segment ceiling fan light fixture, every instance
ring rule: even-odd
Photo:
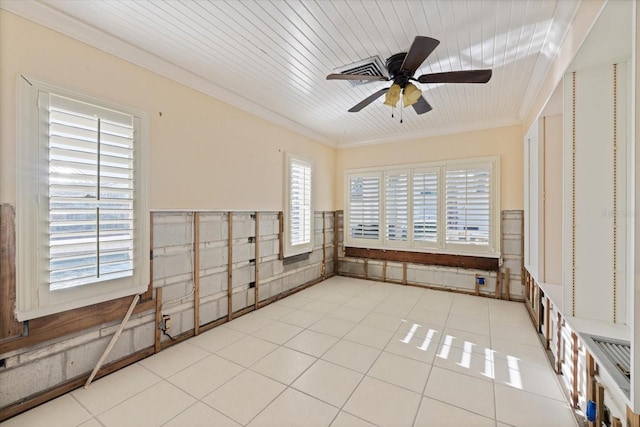
[[[403,103],[404,107],[408,107],[414,105],[418,100],[422,94],[421,90],[413,84],[409,83],[403,91]]]
[[[401,89],[400,85],[394,83],[389,89],[387,92],[384,104],[393,107],[395,107],[398,102],[399,101],[402,89]]]

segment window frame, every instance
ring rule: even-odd
[[[18,75],[17,173],[16,214],[16,317],[20,322],[145,292],[148,288],[150,275],[149,268],[149,252],[150,248],[148,194],[148,151],[149,119],[145,112],[73,91],[32,77]],[[85,285],[56,290],[49,290],[48,257],[49,236],[48,231],[48,184],[49,176],[47,151],[49,142],[47,132],[48,120],[41,115],[40,92],[44,95],[55,94],[105,109],[117,111],[134,117],[136,133],[134,141],[134,231],[134,269],[131,277],[123,279],[101,280]]]
[[[405,251],[498,258],[501,256],[500,191],[500,156],[488,156],[474,158],[456,159],[410,164],[344,170],[344,200],[345,230],[344,243],[346,247],[380,249],[405,250]],[[487,245],[477,245],[446,242],[446,170],[457,167],[475,168],[488,167],[490,172],[489,187],[490,196],[489,201],[490,210],[489,219],[489,241]],[[362,239],[351,237],[350,222],[351,215],[350,190],[350,183],[353,178],[379,176],[380,180],[379,197],[379,223],[380,235],[378,239]],[[437,235],[436,242],[425,242],[414,239],[414,173],[428,172],[436,171],[438,176],[437,189]],[[408,188],[409,196],[409,235],[407,241],[387,241],[386,236],[386,177],[391,174],[405,172],[409,171],[409,183]]]
[[[283,248],[285,258],[302,254],[312,252],[314,245],[315,232],[314,223],[315,212],[314,207],[314,164],[313,160],[287,152],[285,152],[284,171],[284,193],[283,220],[284,224],[283,237],[284,241]],[[309,187],[310,193],[309,219],[310,223],[309,236],[308,242],[294,245],[291,241],[293,224],[291,203],[292,199],[292,168],[295,162],[306,164],[310,170],[310,178],[311,182]]]

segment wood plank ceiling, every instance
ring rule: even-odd
[[[579,6],[580,0],[383,0],[157,1],[153,0],[105,1],[48,0],[43,2],[3,2],[3,7],[207,93],[241,108],[329,144],[344,147],[365,143],[390,141],[519,123],[528,112],[534,97]],[[386,81],[353,86],[347,81],[327,81],[324,77],[339,67],[377,55],[384,61],[393,54],[408,50],[416,34],[440,39],[441,43],[416,72],[416,76],[424,73],[489,68],[493,68],[493,77],[488,84],[422,84],[421,89],[434,110],[419,116],[410,108],[403,109],[404,123],[399,122],[399,111],[393,119],[390,108],[383,105],[384,97],[357,113],[347,113],[348,109],[375,91],[388,86]]]

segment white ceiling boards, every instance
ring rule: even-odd
[[[390,141],[520,123],[526,115],[580,3],[576,0],[458,0],[404,1],[365,0],[217,1],[75,1],[1,2],[3,8],[21,15],[279,124],[329,144],[341,147],[365,143]],[[391,117],[391,109],[383,105],[384,97],[357,113],[346,111],[374,92],[388,86],[388,82],[375,82],[355,86],[343,81],[328,81],[324,78],[336,69],[377,55],[384,60],[394,54],[407,51],[417,34],[438,39],[441,43],[420,67],[415,74],[491,68],[494,75],[488,84],[422,84],[420,88],[434,110],[421,115],[409,108],[403,110],[404,124]]]

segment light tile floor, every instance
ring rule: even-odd
[[[465,295],[340,277],[335,277],[170,348],[93,383],[88,390],[79,389],[7,421],[3,426],[84,426],[248,426],[252,427],[323,426],[341,427],[384,426],[573,427],[577,425],[568,404],[522,304]]]

